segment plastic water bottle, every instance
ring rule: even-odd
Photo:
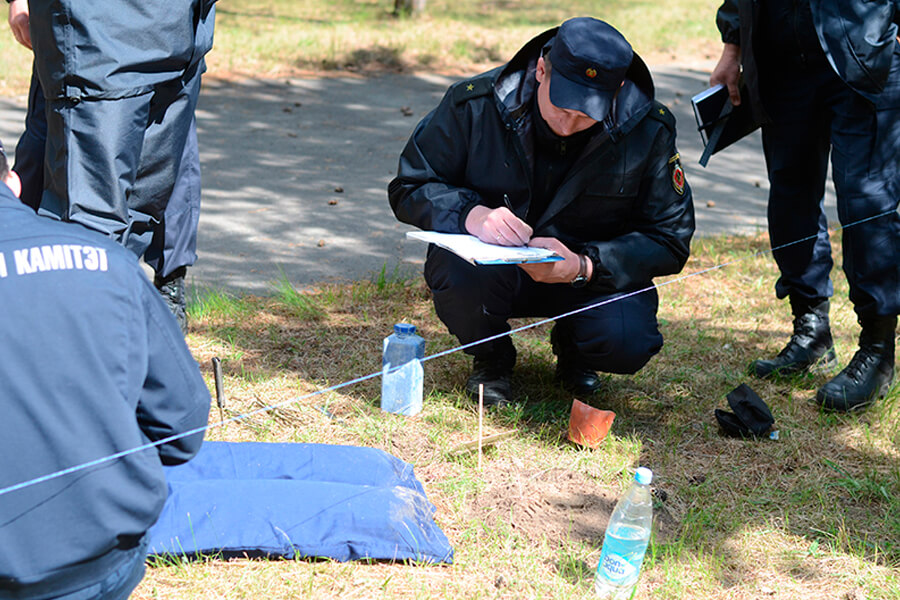
[[[642,467],[636,470],[634,482],[616,505],[608,525],[595,578],[594,591],[600,598],[617,600],[631,598],[638,580],[642,563],[650,537],[652,521],[652,500],[649,486],[652,479],[652,470]]]
[[[394,333],[384,338],[383,349],[381,407],[384,411],[410,416],[414,415],[421,411],[423,400],[423,381],[424,375],[421,361],[424,357],[425,342],[423,338],[416,334],[416,328],[413,324],[399,323],[394,325]]]

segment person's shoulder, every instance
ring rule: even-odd
[[[647,117],[655,121],[662,123],[670,132],[674,134],[676,129],[676,119],[670,110],[663,104],[656,100],[652,100],[647,116]]]
[[[460,104],[476,98],[490,95],[493,91],[494,87],[494,80],[493,73],[489,72],[474,77],[457,82],[450,87],[450,96],[455,104]]]

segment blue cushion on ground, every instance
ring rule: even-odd
[[[221,556],[262,556],[292,558],[322,557],[343,561],[362,559],[452,562],[453,552],[445,535],[433,521],[434,506],[427,500],[421,483],[415,478],[412,466],[382,451],[371,448],[317,444],[206,442],[195,459],[181,466],[165,468],[170,493],[161,516],[150,532],[150,555]]]

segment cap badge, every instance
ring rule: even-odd
[[[597,75],[597,71],[596,69],[592,67],[588,67],[585,71],[585,76],[589,78],[590,79],[594,79]]]

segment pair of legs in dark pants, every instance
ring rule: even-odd
[[[192,118],[171,194],[165,204],[162,215],[153,229],[151,240],[143,255],[145,262],[154,269],[158,279],[164,279],[176,272],[192,265],[196,259],[196,245],[201,195],[199,156],[196,129],[196,121]],[[46,102],[38,78],[34,74],[32,79],[24,132],[16,146],[15,169],[22,181],[22,202],[38,211],[44,186],[44,172],[47,131]],[[194,106],[199,92],[199,78],[183,89],[184,99]]]
[[[781,275],[776,285],[777,297],[809,302],[830,297],[833,292],[830,274],[833,265],[823,204],[829,150],[840,221],[843,226],[843,268],[850,285],[850,298],[858,315],[891,316],[900,313],[900,217],[896,212],[900,195],[900,59],[895,55],[893,72],[886,88],[875,104],[853,91],[835,74],[824,57],[805,65],[788,59],[760,66],[762,102],[773,123],[763,125],[762,134],[770,184],[768,219],[771,243]]]
[[[474,266],[448,251],[430,245],[424,271],[426,281],[432,292],[437,315],[464,346],[510,330],[508,319],[522,317],[552,317],[590,306],[582,312],[557,320],[554,337],[560,347],[584,368],[611,373],[633,374],[661,349],[663,342],[657,323],[658,296],[654,289],[627,297],[600,296],[585,288],[574,288],[565,284],[547,284],[535,282],[518,266]],[[465,352],[477,358],[502,360],[508,356],[514,361],[515,349],[508,335],[466,348]]]
[[[788,374],[836,362],[828,319],[828,298],[834,293],[829,275],[833,265],[823,201],[829,150],[843,240],[843,268],[850,286],[849,295],[861,325],[859,348],[845,368],[817,391],[816,400],[823,408],[840,411],[857,410],[884,396],[894,377],[896,315],[900,312],[900,218],[896,211],[900,197],[900,49],[895,48],[891,74],[882,93],[869,99],[853,91],[832,70],[824,55],[808,57],[784,56],[761,64],[760,90],[763,103],[772,120],[762,131],[771,187],[768,207],[770,238],[780,273],[775,292],[780,299],[789,295],[794,315],[794,335],[775,359],[756,361],[752,367],[760,377],[773,373]]]

